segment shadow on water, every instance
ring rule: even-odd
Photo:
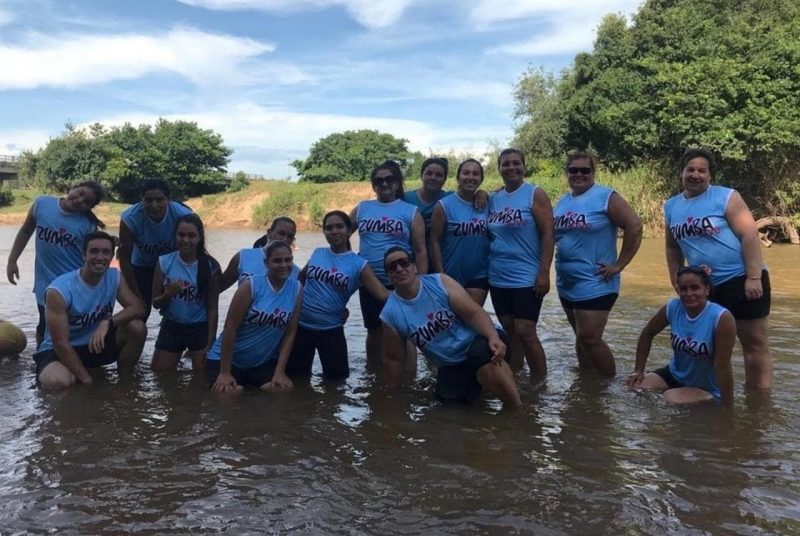
[[[276,532],[372,534],[799,534],[800,474],[800,418],[796,402],[800,387],[800,320],[794,304],[800,293],[796,263],[768,250],[767,263],[778,267],[772,331],[777,380],[771,397],[743,394],[743,376],[740,351],[734,355],[737,398],[733,411],[712,404],[690,408],[669,407],[656,395],[630,392],[621,381],[633,366],[633,350],[640,328],[671,292],[662,277],[662,244],[648,242],[625,275],[623,295],[611,315],[606,336],[617,357],[619,377],[611,381],[577,371],[572,334],[554,295],[546,298],[539,329],[551,368],[546,386],[535,390],[523,374],[518,377],[524,408],[505,412],[496,400],[480,400],[470,406],[441,405],[432,398],[433,375],[423,357],[403,390],[387,394],[377,384],[374,370],[365,367],[364,336],[357,299],[351,301],[348,329],[352,374],[345,382],[323,382],[317,368],[313,377],[289,395],[266,395],[251,390],[240,397],[216,397],[189,370],[156,376],[147,369],[158,327],[158,315],[151,316],[145,354],[134,379],[119,381],[111,370],[91,385],[55,395],[35,389],[30,352],[0,363],[0,533],[272,533]],[[30,335],[36,323],[28,271],[19,287],[4,285],[0,298],[0,317],[12,319]],[[224,263],[239,246],[252,243],[258,232],[211,231],[208,246]],[[300,234],[296,261],[302,264],[322,237]],[[656,366],[668,360],[666,337],[655,342],[650,364]],[[10,244],[15,229],[0,230],[0,244]],[[20,260],[21,269],[31,269],[31,255]],[[220,299],[225,312],[232,292]]]

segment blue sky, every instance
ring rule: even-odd
[[[159,118],[191,120],[220,133],[234,151],[229,169],[283,178],[292,171],[287,162],[305,157],[312,142],[333,132],[365,128],[375,129],[407,139],[412,150],[482,154],[491,143],[504,144],[513,136],[513,85],[529,65],[557,70],[570,63],[576,52],[591,49],[596,26],[604,13],[615,11],[630,14],[636,10],[641,0],[229,0],[0,0],[0,154],[16,154],[26,149],[37,149],[62,131],[66,120],[80,126],[98,122],[107,125],[153,123]]]

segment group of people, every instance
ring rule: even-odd
[[[366,338],[367,361],[381,363],[387,387],[400,385],[403,370],[415,367],[417,348],[437,366],[436,395],[443,400],[470,401],[483,391],[498,396],[507,407],[521,404],[514,375],[527,362],[533,382],[544,380],[548,365],[536,328],[543,300],[550,289],[550,268],[555,256],[557,294],[573,331],[578,365],[610,377],[616,373],[615,359],[602,334],[620,291],[620,274],[634,257],[642,241],[642,221],[620,194],[595,182],[596,161],[586,153],[569,154],[565,168],[569,189],[553,207],[544,189],[528,182],[523,153],[506,148],[496,161],[505,186],[493,194],[482,190],[483,166],[472,158],[458,164],[455,192],[445,192],[449,161],[433,157],[422,163],[422,187],[405,193],[401,167],[390,160],[376,167],[370,176],[375,199],[362,201],[349,214],[336,210],[323,216],[323,232],[329,246],[314,250],[304,268],[295,265],[292,246],[297,226],[286,216],[276,218],[262,239],[235,254],[225,269],[206,251],[203,221],[188,207],[171,199],[169,186],[158,178],[143,183],[141,200],[122,213],[118,251],[120,271],[110,269],[117,243],[91,211],[103,198],[103,188],[91,181],[74,186],[64,198],[37,197],[14,242],[6,268],[10,283],[20,277],[16,262],[31,236],[36,235],[35,293],[40,316],[37,332],[37,380],[44,388],[59,389],[92,380],[87,369],[117,361],[121,372],[133,367],[141,353],[151,307],[163,314],[151,367],[158,371],[174,369],[185,352],[196,369],[204,369],[212,390],[227,394],[251,385],[265,391],[290,391],[294,378],[308,376],[317,353],[326,379],[342,379],[350,373],[345,330],[348,299],[358,290]],[[748,387],[769,388],[772,364],[767,342],[770,290],[753,217],[737,191],[711,184],[717,166],[712,154],[699,148],[685,152],[679,166],[683,190],[665,203],[667,268],[678,297],[661,308],[643,329],[636,350],[636,366],[626,381],[633,388],[663,391],[668,400],[682,404],[716,398],[727,404],[733,399],[731,356],[736,335],[742,343]],[[653,337],[669,325],[673,357],[665,368],[644,372]],[[237,284],[221,333],[217,335],[219,294]],[[482,308],[490,294],[499,325]],[[351,251],[350,236],[359,232],[360,252]]]

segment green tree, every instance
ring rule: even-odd
[[[599,28],[592,52],[577,55],[572,65],[553,82],[541,70],[528,70],[517,85],[517,140],[528,150],[546,154],[551,144],[540,145],[548,132],[564,132],[559,153],[571,149],[594,149],[607,166],[625,168],[644,163],[670,167],[670,174],[677,174],[672,166],[686,146],[704,146],[721,156],[720,182],[736,187],[753,203],[773,212],[800,212],[800,66],[800,3],[793,0],[648,0],[628,24],[622,15],[606,15]]]
[[[360,181],[369,180],[371,171],[375,166],[388,159],[397,160],[404,165],[409,156],[406,140],[373,130],[359,130],[331,134],[315,142],[310,149],[308,158],[304,160],[295,160],[291,165],[296,169],[301,181],[316,182]]]

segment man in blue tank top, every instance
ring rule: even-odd
[[[476,398],[483,389],[499,397],[506,407],[518,407],[521,403],[512,372],[505,359],[506,345],[487,314],[455,280],[443,274],[418,275],[415,264],[403,248],[395,247],[388,250],[384,258],[386,272],[395,289],[390,295],[380,316],[384,324],[383,339],[386,358],[384,371],[387,387],[394,388],[399,385],[405,360],[406,340],[411,342],[438,365],[436,396],[446,401],[468,402]]]
[[[92,383],[92,378],[87,369],[117,362],[120,371],[130,371],[140,356],[146,335],[146,328],[143,320],[144,306],[116,269],[108,269],[114,254],[115,238],[104,232],[93,232],[86,236],[83,246],[83,264],[81,268],[57,277],[45,291],[45,307],[46,327],[44,339],[34,357],[37,367],[37,379],[41,386],[48,389],[66,389],[77,381],[86,384]],[[114,315],[113,311],[116,300],[124,307]]]

